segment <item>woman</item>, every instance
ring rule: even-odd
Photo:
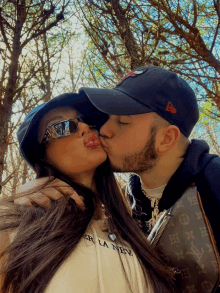
[[[7,257],[5,267],[3,284],[1,293],[64,292],[123,292],[176,292],[173,285],[174,275],[170,268],[164,265],[160,258],[148,244],[137,223],[135,223],[119,189],[99,140],[97,130],[85,123],[95,119],[98,125],[103,118],[94,114],[92,109],[86,108],[79,95],[71,93],[59,96],[47,103],[37,107],[29,113],[20,127],[18,133],[21,153],[37,174],[37,178],[49,176],[51,181],[58,178],[71,185],[78,195],[83,198],[83,202],[70,195],[52,203],[47,209],[39,206],[31,207],[15,206],[9,200],[5,208],[2,203],[0,230],[16,230],[13,240],[6,253]],[[79,109],[88,115],[84,119],[79,113]]]

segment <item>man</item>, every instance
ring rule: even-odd
[[[101,127],[100,132],[103,147],[107,153],[112,166],[116,172],[130,172],[136,174],[131,176],[127,187],[134,209],[134,217],[139,220],[145,233],[158,240],[154,244],[166,255],[171,265],[179,269],[182,273],[186,292],[213,292],[218,285],[219,271],[219,256],[216,249],[220,250],[220,229],[218,224],[220,209],[220,158],[216,155],[210,155],[207,143],[202,140],[189,140],[188,138],[199,117],[199,113],[195,94],[186,82],[174,73],[158,67],[150,67],[146,66],[131,72],[113,89],[99,89],[83,88],[79,91],[85,93],[96,108],[110,115],[109,120]]]

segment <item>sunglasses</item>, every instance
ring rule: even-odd
[[[79,118],[73,120],[72,119],[60,121],[55,123],[48,126],[43,138],[42,143],[43,144],[44,144],[48,143],[51,138],[58,138],[65,137],[78,131],[78,123],[83,121]]]

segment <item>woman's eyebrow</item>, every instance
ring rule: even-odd
[[[53,121],[58,119],[65,120],[67,120],[62,117],[64,116],[57,115],[59,116],[55,116],[47,121],[47,124],[49,124]]]

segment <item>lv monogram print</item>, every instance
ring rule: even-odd
[[[182,196],[169,211],[171,218],[163,232],[156,246],[163,254],[171,267],[178,268],[181,272],[184,293],[208,293],[215,292],[215,288],[218,286],[219,278],[219,257],[214,242],[212,242],[213,236],[207,224],[196,186],[193,186],[188,188],[186,192]]]

